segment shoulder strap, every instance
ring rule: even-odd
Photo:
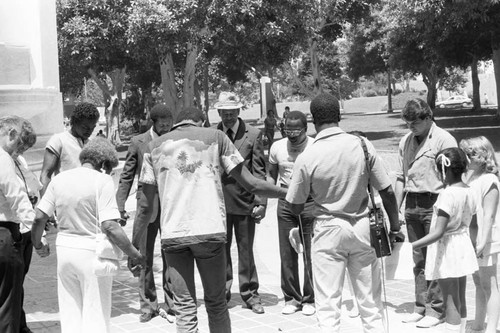
[[[369,163],[369,155],[366,143],[362,137],[358,136],[359,140],[360,139],[365,158],[365,163],[366,169],[368,173],[368,190],[371,202],[372,202],[372,206],[375,210],[376,208],[375,200],[374,198],[374,194],[371,187],[370,180],[370,173],[371,171]],[[378,222],[378,218],[377,214],[374,214],[377,224]]]

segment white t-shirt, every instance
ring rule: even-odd
[[[56,244],[71,247],[92,249],[95,245],[95,237],[97,229],[103,221],[121,218],[118,210],[115,195],[114,183],[111,176],[85,167],[80,167],[60,173],[55,176],[49,184],[45,193],[37,207],[50,217],[56,210],[59,226],[59,232]],[[97,216],[99,221],[97,225]],[[98,213],[96,207],[98,205]]]
[[[59,161],[58,172],[62,172],[68,170],[82,166],[79,160],[79,156],[83,147],[86,142],[72,135],[70,131],[64,131],[64,132],[55,134],[50,138],[46,145],[46,149],[50,151],[58,157]]]
[[[269,156],[269,163],[271,164],[278,165],[278,180],[277,185],[283,185],[288,186],[292,177],[292,173],[295,162],[297,158],[307,147],[311,146],[313,142],[312,138],[307,136],[305,141],[298,146],[292,146],[288,139],[283,139],[276,142],[272,144]]]
[[[477,207],[478,209],[477,214],[478,234],[477,236],[480,240],[483,236],[484,231],[483,222],[483,203],[484,197],[491,188],[495,185],[500,191],[500,185],[499,180],[496,175],[490,173],[486,173],[472,180],[468,183],[474,194],[477,202]],[[497,207],[496,217],[492,227],[490,238],[484,250],[484,254],[487,255],[500,252],[500,227],[498,226],[500,219],[500,207]]]

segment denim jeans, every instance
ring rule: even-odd
[[[315,295],[315,302],[318,320],[321,332],[336,333],[340,332],[340,325],[342,294],[346,268],[350,277],[361,317],[364,333],[380,333],[385,332],[383,321],[381,295],[381,266],[370,243],[369,218],[361,219],[352,223],[343,219],[333,217],[328,219],[316,219],[314,226],[314,234],[312,242],[312,258]]]
[[[303,293],[300,289],[299,276],[298,254],[291,245],[289,239],[289,233],[291,229],[299,226],[299,216],[293,214],[290,208],[290,204],[285,199],[279,199],[277,208],[278,226],[279,244],[281,263],[281,288],[284,295],[284,299],[286,304],[300,305],[304,303],[314,303],[314,293],[312,277],[311,254],[311,245],[312,229],[315,217],[311,214],[313,202],[306,203],[304,211],[300,216],[302,224],[303,240],[302,239],[304,251],[302,255],[304,262],[304,274]]]
[[[204,300],[208,316],[210,333],[231,333],[231,324],[225,294],[226,263],[224,243],[211,243],[205,242],[184,247],[180,249],[175,249],[162,248],[168,262],[167,274],[173,296],[174,306],[176,310],[176,318],[177,332],[182,333],[198,333],[197,303],[194,272],[194,263],[196,262],[204,290]]]
[[[415,301],[414,312],[420,314],[440,318],[444,316],[443,299],[442,293],[439,285],[437,281],[427,281],[425,275],[426,247],[413,251],[415,286]],[[408,193],[406,197],[405,217],[407,228],[409,242],[413,242],[423,237],[429,233],[430,226],[433,212],[433,205],[437,199],[437,195]]]

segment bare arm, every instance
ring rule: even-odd
[[[259,179],[252,175],[246,167],[241,163],[234,167],[229,174],[232,177],[242,186],[248,191],[254,194],[274,198],[285,198],[286,194],[286,189],[275,186],[264,180]]]
[[[271,177],[273,180],[273,184],[275,184],[277,183],[278,175],[278,165],[276,164],[270,164],[269,167],[269,173]]]
[[[443,236],[449,221],[449,215],[445,212],[439,209],[436,223],[436,227],[428,234],[420,239],[412,243],[413,249],[418,249],[429,245],[439,240]]]
[[[137,249],[133,246],[123,230],[121,226],[117,221],[113,220],[106,220],[101,223],[101,228],[102,232],[106,234],[111,241],[113,243],[119,247],[128,257],[135,261],[140,261],[144,258]]]
[[[395,186],[395,196],[397,204],[397,206],[398,212],[401,208],[401,206],[405,196],[404,188],[405,184],[403,179],[399,179],[399,177],[396,181]]]
[[[399,217],[398,211],[397,200],[395,194],[392,188],[392,186],[388,186],[388,187],[384,189],[379,191],[379,193],[383,203],[385,211],[387,212],[390,224],[390,230],[394,232],[400,232]]]
[[[43,196],[49,183],[50,183],[52,177],[58,166],[59,162],[59,158],[51,150],[46,149],[44,154],[44,158],[41,172],[40,176],[40,180],[42,184],[42,188],[40,191],[40,195]]]
[[[493,225],[495,220],[499,198],[499,191],[496,186],[492,186],[488,191],[484,197],[483,202],[483,224],[482,236],[479,240],[477,238],[476,253],[479,257],[481,255],[491,235]]]
[[[36,214],[34,222],[32,226],[31,233],[31,237],[33,245],[35,249],[39,248],[43,245],[41,241],[46,224],[49,218],[49,216],[39,209],[36,209]]]

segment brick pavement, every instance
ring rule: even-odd
[[[318,331],[315,318],[303,316],[300,312],[288,316],[280,315],[283,305],[283,298],[280,288],[279,257],[276,214],[276,200],[270,200],[266,217],[257,228],[255,246],[256,262],[261,285],[260,289],[266,314],[258,315],[242,307],[243,303],[239,297],[237,280],[233,285],[233,296],[229,305],[233,331],[247,333],[284,332],[309,333]],[[35,254],[25,285],[26,294],[25,307],[29,327],[35,332],[60,332],[57,296],[56,263],[55,245],[50,257],[41,259]],[[139,323],[138,282],[126,269],[126,263],[123,262],[122,269],[114,281],[113,287],[112,332],[175,332],[175,326],[158,317],[147,323]],[[418,329],[414,325],[401,323],[402,314],[412,311],[413,283],[410,279],[403,281],[386,281],[386,304],[388,311],[390,333],[402,332],[409,333],[417,332],[432,333],[444,332],[444,324],[430,329]],[[209,332],[200,278],[196,276],[199,321],[200,325],[200,332]],[[349,318],[344,307],[342,315],[341,333],[353,333],[362,332],[360,318]],[[469,276],[467,288],[467,301],[469,326],[474,314],[474,286]],[[393,153],[383,151],[385,163],[389,166],[394,165],[395,159]],[[155,266],[157,272],[161,271],[161,260],[159,252],[159,240],[156,245]],[[127,202],[128,211],[135,211],[134,193]],[[352,306],[352,301],[349,292],[344,293],[344,306]],[[235,245],[233,251],[233,265],[237,268],[237,258]],[[132,218],[124,230],[131,236]],[[49,243],[54,244],[55,234],[49,234]],[[156,273],[157,284],[161,281],[160,274]]]

